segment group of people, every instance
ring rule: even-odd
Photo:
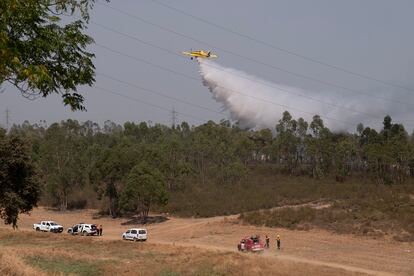
[[[276,246],[279,251],[281,247],[281,241],[279,233],[276,237]],[[270,237],[267,235],[266,234],[265,241],[265,246],[266,248],[270,248]]]

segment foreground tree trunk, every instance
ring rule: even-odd
[[[115,184],[116,183],[110,182],[107,187],[106,194],[108,196],[109,200],[109,212],[112,218],[116,218],[118,215],[118,195]]]

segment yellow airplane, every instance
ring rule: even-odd
[[[206,52],[202,50],[197,50],[199,51],[182,52],[182,54],[187,55],[191,57],[191,59],[198,58],[217,58],[218,56],[214,54],[211,53],[211,51]]]

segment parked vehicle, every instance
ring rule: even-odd
[[[59,233],[63,232],[63,226],[62,226],[57,223],[53,221],[40,221],[42,222],[33,224],[33,229],[35,229],[37,231],[51,232],[55,233]]]
[[[243,238],[237,246],[239,251],[246,252],[250,251],[251,252],[263,252],[264,248],[264,243],[261,241],[259,236],[257,235],[253,235],[255,236],[247,237]]]
[[[70,227],[67,229],[67,233],[74,235],[78,234],[79,233],[78,231],[80,228],[81,222],[80,224],[72,225],[74,226]]]
[[[93,224],[80,223],[68,228],[67,232],[70,234],[75,235],[81,235],[85,236],[94,235],[98,235],[97,225]]]
[[[147,230],[142,228],[134,228],[128,230],[124,233],[122,235],[123,240],[144,241],[146,241],[148,237],[147,234]]]

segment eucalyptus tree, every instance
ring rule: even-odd
[[[168,196],[163,177],[159,170],[145,162],[141,162],[141,163],[133,167],[126,178],[126,185],[121,194],[120,201],[121,209],[125,212],[138,212],[144,220],[147,218],[151,207],[155,204],[160,205],[165,205],[168,200]]]

